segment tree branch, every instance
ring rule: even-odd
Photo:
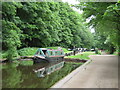
[[[120,15],[115,9],[114,11],[119,17]]]

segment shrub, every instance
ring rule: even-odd
[[[33,48],[27,47],[29,48],[25,48],[18,50],[18,54],[21,56],[30,56],[34,55],[38,48]]]
[[[16,49],[16,47],[12,47],[14,48],[10,48],[7,52],[7,57],[6,55],[7,60],[11,61],[12,59],[13,61],[14,57],[18,57],[18,53]]]
[[[0,54],[1,54],[1,57],[0,58],[2,59],[7,57],[7,52],[2,51]]]
[[[98,54],[98,49],[96,47],[95,52],[95,54]]]

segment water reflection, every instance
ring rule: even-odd
[[[50,74],[51,75],[46,75],[46,76],[42,78],[38,78],[34,71],[32,70],[37,69],[43,67],[47,65],[48,65],[48,63],[36,64],[29,66],[23,66],[18,63],[9,63],[5,65],[3,65],[2,74],[2,80],[3,78],[2,82],[3,88],[48,88],[52,85],[57,81],[59,80],[69,73],[74,69],[75,69],[72,64],[73,63],[69,64],[65,64],[64,69],[63,68]]]
[[[2,71],[2,77],[3,81],[2,84],[4,88],[8,88],[6,87],[13,88],[18,87],[19,89],[20,85],[19,84],[23,82],[23,79],[21,78],[22,74],[20,70],[17,70],[16,66],[18,65],[14,63],[12,64],[6,65],[6,69],[5,67]]]
[[[44,79],[42,78],[38,78],[34,72],[33,69],[41,68],[42,67],[46,65],[47,63],[42,64],[38,64],[30,66],[24,66],[20,65],[17,63],[9,63],[5,65],[2,71],[2,77],[3,81],[2,79],[3,88],[29,88],[44,87],[40,84],[42,84],[43,81],[44,83]],[[37,85],[38,84],[40,85]]]

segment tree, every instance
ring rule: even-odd
[[[44,47],[53,46],[72,47],[88,47],[92,46],[92,35],[84,22],[83,17],[72,9],[67,3],[59,2],[3,2],[2,6],[3,8],[2,12],[3,30],[3,46],[4,44],[3,50],[8,51],[8,58],[12,60],[13,56],[16,56],[15,53],[17,54],[17,49],[18,49],[26,47]],[[11,55],[10,51],[11,51],[14,53]]]
[[[89,26],[91,26],[95,28],[96,32],[98,32],[106,36],[107,37],[106,40],[109,41],[110,44],[111,42],[112,48],[117,47],[115,48],[119,48],[120,44],[118,42],[120,30],[120,20],[119,22],[120,18],[120,2],[107,2],[109,3],[103,2],[89,2],[85,3],[82,3],[76,7],[80,7],[84,11],[83,15],[87,20],[87,18],[91,18],[90,23],[89,21]]]
[[[17,47],[20,47],[21,41],[20,42],[21,31],[17,26],[17,21],[19,24],[18,20],[19,22],[19,17],[14,16],[16,15],[16,7],[20,7],[21,5],[18,3],[13,2],[15,3],[13,3],[9,2],[7,3],[2,3],[2,10],[3,8],[2,15],[2,36],[3,40],[2,43],[3,47],[2,48],[8,52],[7,59],[12,60],[14,56],[15,56],[19,55],[17,53]]]
[[[17,29],[17,27],[14,23],[7,21],[3,20],[2,22],[3,28],[2,26],[3,32],[2,30],[3,36],[2,34],[3,40],[3,46],[4,44],[7,49],[8,53],[7,59],[12,60],[14,56],[17,56],[17,47],[20,47],[21,42],[20,39],[20,31],[18,27]]]

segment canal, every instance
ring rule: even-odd
[[[2,65],[2,88],[49,88],[58,81],[64,77],[72,71],[84,63],[67,62],[65,62],[64,66],[60,69],[54,72],[49,75],[45,75],[45,77],[37,77],[36,73],[34,71],[35,69],[43,67],[47,65],[48,63],[31,64],[30,65],[22,64],[18,63],[20,62],[15,62],[13,63],[7,63]]]

